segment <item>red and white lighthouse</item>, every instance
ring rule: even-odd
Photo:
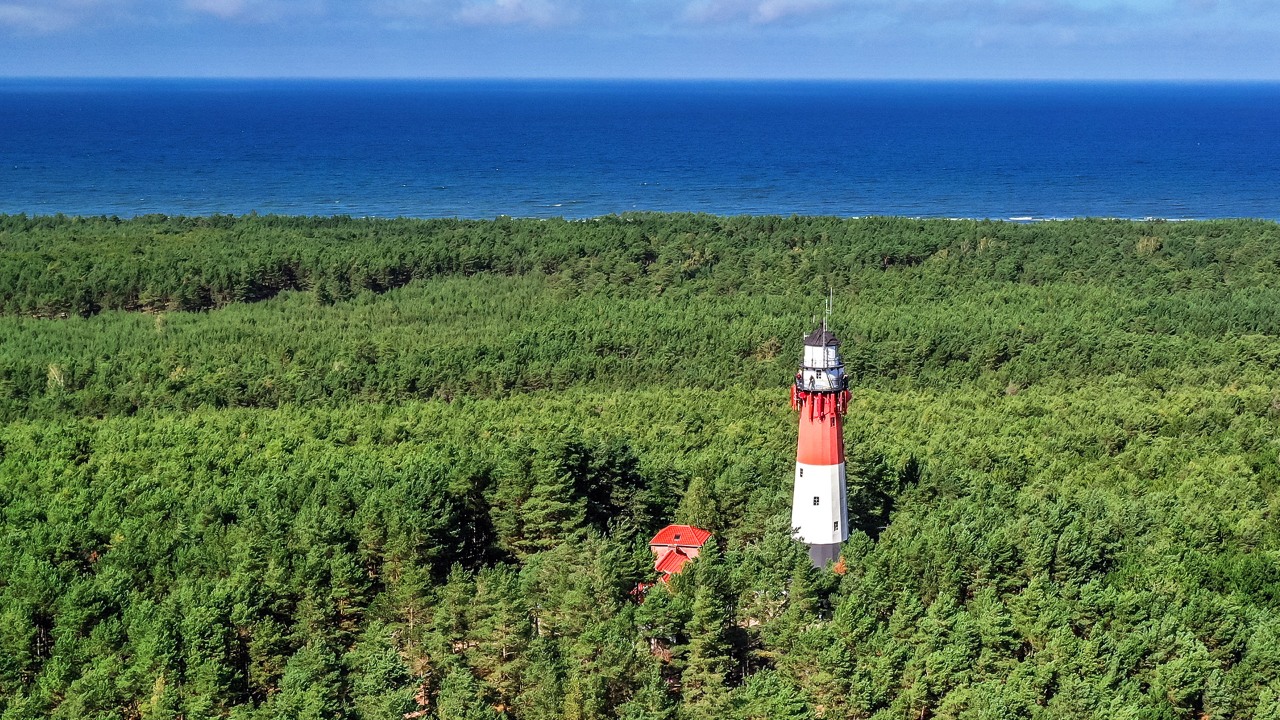
[[[793,409],[799,411],[799,435],[791,522],[794,538],[808,544],[810,558],[817,567],[825,567],[839,557],[841,545],[849,537],[845,462],[843,438],[843,416],[847,410],[850,395],[842,361],[838,353],[839,341],[824,323],[805,338],[802,362],[791,391]]]

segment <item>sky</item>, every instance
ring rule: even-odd
[[[1280,80],[1280,0],[0,0],[0,76],[447,78],[642,78]]]

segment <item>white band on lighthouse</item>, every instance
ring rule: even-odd
[[[791,522],[796,539],[811,545],[837,544],[848,539],[848,519],[845,464],[829,465],[813,465],[797,462]]]

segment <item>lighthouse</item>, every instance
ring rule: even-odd
[[[810,558],[816,567],[822,568],[839,557],[841,544],[849,537],[845,462],[843,438],[843,418],[850,398],[837,338],[827,327],[825,319],[818,329],[804,338],[802,362],[791,390],[791,407],[799,413],[799,432],[791,522],[794,537],[808,545]]]

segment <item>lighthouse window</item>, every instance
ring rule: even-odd
[[[839,521],[835,521],[833,524],[833,530],[839,530]]]
[[[815,506],[819,506],[820,504],[820,497],[818,496],[814,496],[813,499],[813,505]]]
[[[802,468],[800,468],[798,472],[799,476],[802,477],[803,477],[804,473],[804,469]]]

